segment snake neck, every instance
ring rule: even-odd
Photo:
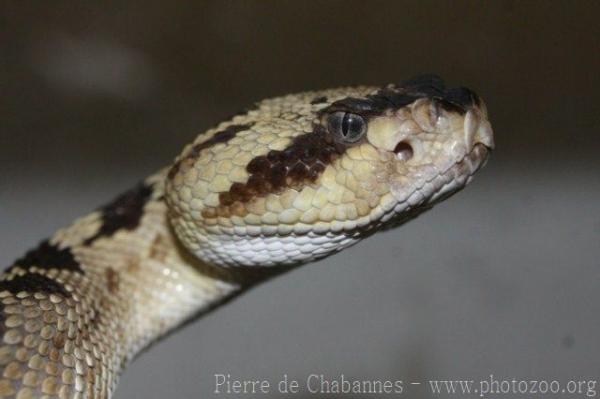
[[[269,274],[236,272],[213,267],[188,254],[178,242],[169,226],[163,192],[164,172],[148,178],[145,182],[99,210],[76,221],[15,262],[0,279],[1,322],[3,342],[0,348],[0,366],[4,368],[0,384],[0,397],[27,393],[43,395],[83,393],[87,397],[102,398],[109,397],[124,366],[146,346],[188,320],[209,310],[253,284],[266,278]]]
[[[296,265],[336,253],[376,230],[410,218],[464,187],[483,164],[494,142],[484,102],[468,88],[446,88],[438,76],[428,75],[383,87],[356,87],[301,93],[265,100],[198,136],[173,163],[168,173],[160,172],[103,207],[67,227],[15,262],[0,279],[0,397],[74,397],[108,398],[124,365],[149,343],[195,316],[207,311],[254,284]]]

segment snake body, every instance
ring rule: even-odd
[[[15,261],[0,278],[0,398],[109,398],[114,391],[121,370],[141,350],[179,325],[215,307],[253,285],[297,265],[330,255],[385,227],[404,222],[465,186],[486,159],[494,141],[485,106],[476,93],[464,88],[448,89],[437,76],[428,75],[384,87],[355,87],[301,93],[265,100],[198,136],[172,163],[108,204],[79,219]]]

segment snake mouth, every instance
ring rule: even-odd
[[[433,204],[445,199],[461,190],[469,184],[475,173],[479,170],[486,164],[490,150],[488,146],[482,143],[476,143],[468,153],[445,172],[439,174],[416,190],[427,198],[426,187],[433,187],[434,189],[429,194],[429,199],[424,202],[429,204]]]
[[[470,182],[470,177],[483,167],[487,161],[488,156],[492,149],[483,143],[475,143],[470,151],[461,159],[445,172],[442,174],[446,175],[449,174],[458,180],[463,175],[467,176]]]
[[[447,168],[441,170],[432,165],[428,167],[429,173],[423,172],[420,178],[410,185],[404,183],[396,182],[391,185],[391,191],[398,202],[398,207],[402,208],[407,205],[411,207],[419,206],[419,204],[430,204],[445,198],[461,189],[469,183],[476,172],[484,166],[487,160],[490,150],[488,146],[479,142],[474,144],[470,151],[457,161],[452,164]],[[405,148],[404,143],[401,147]]]

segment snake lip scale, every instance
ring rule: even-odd
[[[110,398],[125,366],[152,342],[237,296],[243,291],[295,267],[335,253],[384,228],[400,225],[465,187],[486,161],[494,143],[486,106],[479,96],[465,87],[448,88],[437,75],[422,75],[400,83],[380,87],[360,86],[306,92],[267,99],[200,135],[170,164],[109,203],[71,223],[15,261],[0,277],[0,398]]]

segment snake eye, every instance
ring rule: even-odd
[[[356,114],[345,112],[336,112],[328,116],[327,122],[329,131],[335,136],[338,141],[349,143],[355,143],[363,137],[367,130],[367,124],[364,118]]]

